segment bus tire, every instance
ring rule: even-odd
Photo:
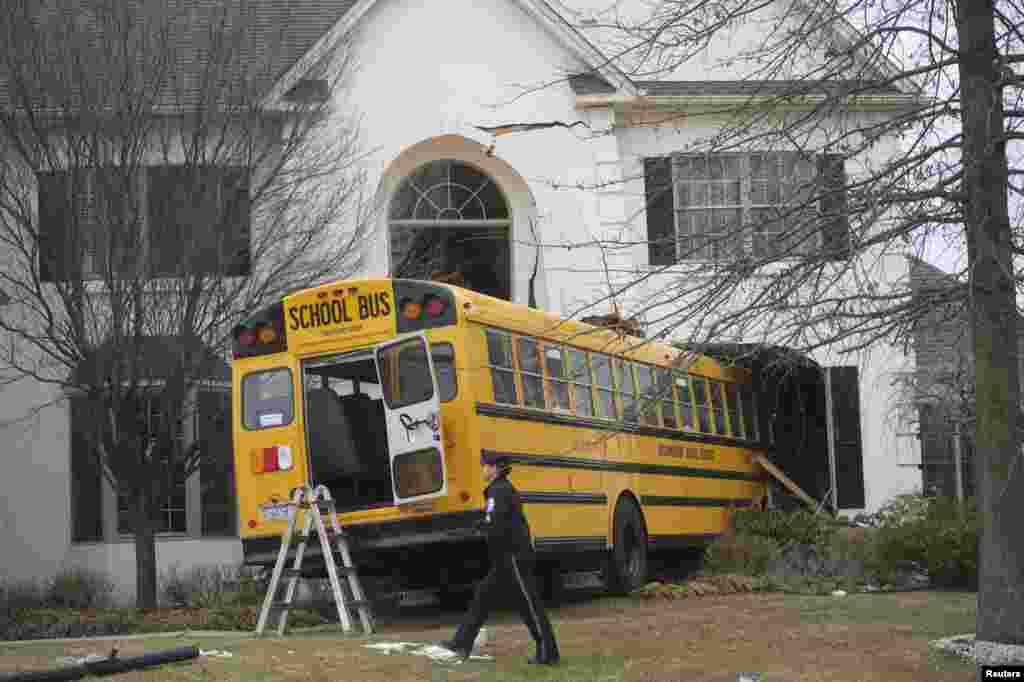
[[[607,561],[605,583],[611,593],[617,595],[625,595],[642,586],[646,582],[648,561],[647,552],[647,534],[643,518],[634,501],[627,497],[621,497],[616,505],[613,520],[613,546]]]

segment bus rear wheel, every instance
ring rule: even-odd
[[[642,586],[647,578],[647,536],[643,518],[635,503],[629,497],[622,497],[616,505],[613,521],[613,547],[607,561],[605,582],[610,592],[616,595],[624,595]]]

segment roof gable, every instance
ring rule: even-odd
[[[511,0],[552,34],[563,46],[591,70],[584,77],[591,78],[608,92],[621,92],[625,94],[636,95],[635,87],[630,79],[616,67],[587,39],[544,0]],[[333,24],[283,75],[275,84],[263,102],[270,107],[281,106],[290,90],[305,77],[312,68],[324,62],[343,38],[351,33],[378,0],[354,0],[350,9]]]

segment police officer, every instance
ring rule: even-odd
[[[529,527],[523,511],[519,493],[508,479],[510,468],[501,456],[484,452],[481,457],[484,478],[488,483],[485,492],[485,517],[480,526],[486,535],[490,557],[490,571],[477,587],[474,599],[463,622],[458,628],[453,639],[442,642],[442,646],[454,652],[464,660],[468,657],[478,632],[497,603],[507,594],[512,594],[518,604],[520,613],[536,644],[536,655],[528,662],[551,665],[559,664],[560,657],[554,633],[543,606],[537,595],[534,573],[535,559]]]

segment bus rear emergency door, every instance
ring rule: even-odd
[[[377,346],[375,356],[382,387],[394,499],[397,505],[444,496],[448,494],[441,427],[439,391],[426,337],[422,333]]]

